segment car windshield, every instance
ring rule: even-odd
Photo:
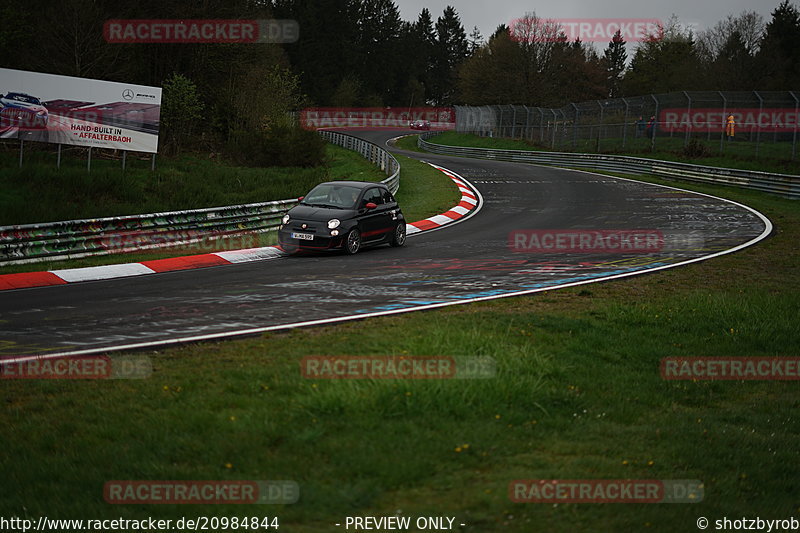
[[[354,208],[360,192],[359,188],[347,185],[325,184],[320,184],[305,196],[301,204],[322,207],[339,208],[343,208],[347,209]]]
[[[11,93],[6,96],[7,99],[9,99],[21,102],[40,105],[40,101],[36,98],[28,95],[19,94],[15,94]]]

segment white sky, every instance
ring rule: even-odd
[[[676,14],[682,23],[701,30],[712,26],[730,14],[737,15],[743,11],[756,11],[764,17],[766,22],[770,21],[772,11],[779,5],[780,0],[565,0],[555,2],[535,2],[528,0],[394,0],[400,9],[402,19],[414,21],[423,7],[428,7],[435,22],[447,5],[453,5],[457,11],[468,36],[474,26],[478,27],[485,39],[492,34],[498,25],[523,16],[528,12],[535,12],[538,17],[545,19],[557,19],[630,18],[668,20],[672,14]],[[596,43],[595,47],[601,53],[608,43]]]

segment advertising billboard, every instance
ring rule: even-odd
[[[153,153],[157,152],[162,88],[0,68],[0,137],[42,142]]]

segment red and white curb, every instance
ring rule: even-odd
[[[438,228],[456,221],[476,212],[480,205],[480,194],[459,175],[443,167],[428,163],[428,164],[447,175],[457,186],[462,195],[459,204],[442,214],[419,221],[407,224],[407,234],[411,235],[420,232]]]
[[[61,285],[86,281],[95,281],[225,265],[272,259],[285,255],[278,247],[266,247],[227,251],[180,257],[160,259],[135,263],[107,265],[91,267],[0,275],[0,291],[27,288]],[[468,182],[456,174],[442,167],[431,165],[447,175],[458,187],[462,195],[460,203],[444,213],[424,220],[408,224],[407,231],[409,235],[440,228],[444,225],[459,221],[476,212],[481,206],[480,195]]]

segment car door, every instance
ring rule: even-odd
[[[362,197],[359,210],[362,235],[362,240],[366,242],[375,241],[385,238],[386,234],[393,229],[390,215],[388,211],[388,206],[384,200],[382,188],[378,187],[372,187],[367,190]],[[376,208],[368,211],[365,206],[370,202],[376,204]]]

